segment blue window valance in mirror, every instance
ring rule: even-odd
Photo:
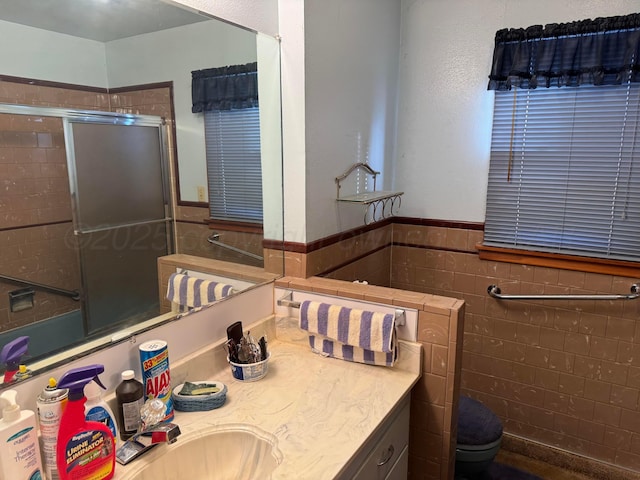
[[[241,65],[236,65],[192,71],[192,113],[214,110],[221,110],[240,109],[258,107],[257,62]]]

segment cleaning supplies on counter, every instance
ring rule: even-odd
[[[144,397],[145,401],[152,398],[161,400],[165,406],[165,415],[163,421],[169,422],[173,419],[174,415],[173,401],[171,393],[169,361],[167,341],[153,340],[143,344],[139,347],[142,372],[142,376],[144,387]]]
[[[19,370],[20,362],[21,358],[27,353],[29,341],[29,336],[21,336],[7,343],[0,352],[0,362],[6,366],[3,383],[8,383],[14,380],[14,377]]]
[[[107,480],[113,478],[115,466],[115,440],[111,430],[102,423],[85,420],[85,402],[84,389],[87,384],[94,381],[104,389],[104,385],[100,381],[98,375],[104,372],[104,365],[95,364],[70,370],[61,377],[58,383],[58,388],[69,388],[68,401],[61,418],[58,440],[57,453],[57,465],[61,480]]]
[[[125,370],[121,375],[122,380],[116,389],[117,410],[116,414],[120,431],[120,439],[126,440],[135,434],[138,430],[141,420],[140,410],[144,403],[144,388],[141,382],[135,379],[134,370]]]
[[[58,388],[56,380],[53,377],[49,379],[48,384],[39,395],[36,401],[41,438],[45,473],[47,480],[59,480],[56,462],[56,453],[58,434],[62,413],[67,402],[68,390]]]
[[[85,419],[88,421],[93,421],[101,423],[108,427],[116,440],[118,437],[116,418],[108,404],[102,399],[102,390],[95,382],[89,382],[84,389],[84,393],[87,400],[85,404]]]
[[[17,392],[13,390],[6,390],[0,397],[0,406],[2,410],[2,420],[0,420],[0,478],[10,480],[42,480],[42,466],[35,417],[34,411],[21,410],[16,402]]]

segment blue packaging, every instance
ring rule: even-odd
[[[142,374],[142,382],[144,386],[144,397],[145,401],[151,398],[156,398],[162,401],[166,405],[165,416],[163,421],[167,422],[173,420],[174,416],[174,410],[171,385],[167,342],[160,340],[152,340],[139,346]]]

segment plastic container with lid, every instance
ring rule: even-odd
[[[135,434],[138,430],[141,421],[140,410],[144,403],[144,388],[142,383],[135,379],[135,375],[133,370],[124,370],[121,375],[122,381],[116,389],[117,410],[116,412],[121,439],[126,440]]]

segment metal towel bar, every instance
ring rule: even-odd
[[[636,284],[632,284],[630,288],[631,294],[605,294],[593,295],[589,294],[539,295],[502,295],[499,287],[495,285],[488,285],[487,292],[491,297],[503,300],[633,300],[640,297],[640,287]]]
[[[206,239],[209,243],[220,247],[255,259],[261,261],[265,260],[263,257],[258,255],[238,248],[230,245],[228,245],[219,241],[220,235],[217,233],[213,233]]]
[[[293,292],[289,292],[281,298],[277,300],[277,305],[282,306],[299,309],[301,305],[301,302],[293,301]],[[405,310],[401,309],[395,309],[395,322],[396,326],[404,326],[406,322],[406,314]]]

